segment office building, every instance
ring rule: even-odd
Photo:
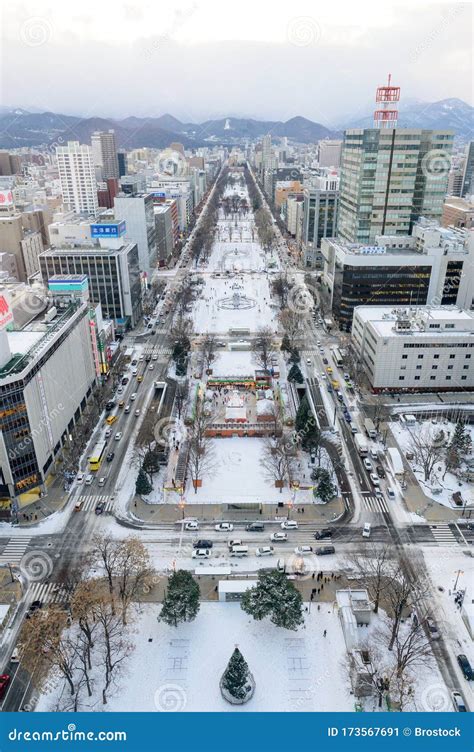
[[[474,227],[474,199],[451,197],[451,196],[446,199],[443,207],[442,224],[445,227],[451,227],[471,229]]]
[[[466,148],[466,152],[464,164],[464,168],[461,195],[463,197],[474,194],[474,181],[473,177],[474,165],[474,141],[470,141]]]
[[[86,244],[76,244],[71,242],[63,247],[57,246],[44,251],[39,257],[41,274],[44,283],[56,275],[87,275],[90,299],[95,305],[100,303],[104,317],[112,320],[120,331],[135,327],[142,315],[142,285],[137,244],[126,240],[125,222],[107,222],[89,224],[90,241]],[[82,234],[85,228],[79,224],[76,231]],[[59,243],[57,234],[55,243]]]
[[[377,235],[408,235],[419,216],[440,221],[446,190],[454,134],[448,131],[441,131],[410,129],[374,128],[370,129],[353,129],[345,131],[341,161],[341,175],[337,234],[344,242],[372,245]]]
[[[67,146],[60,146],[56,148],[56,155],[63,202],[66,207],[79,214],[96,215],[98,206],[96,181],[91,148],[87,145],[82,145],[77,142],[68,142]]]
[[[131,242],[136,243],[138,248],[140,270],[146,278],[150,280],[151,274],[156,265],[157,256],[156,241],[156,233],[153,203],[153,196],[149,193],[131,194],[127,195],[120,193],[114,200],[114,213],[116,221],[125,221],[126,225],[125,238]]]
[[[57,470],[57,462],[76,422],[84,409],[99,375],[94,354],[96,348],[95,331],[91,323],[91,314],[89,304],[78,301],[61,310],[53,308],[49,310],[44,322],[19,331],[0,330],[0,506],[3,516],[10,514],[15,518],[19,509],[36,500],[46,492],[46,480],[52,471]]]
[[[474,391],[474,312],[462,310],[454,306],[441,307],[425,306],[410,308],[397,308],[378,306],[357,306],[354,311],[354,319],[352,333],[352,343],[357,363],[362,366],[374,392],[385,391],[421,391],[425,392],[464,391]]]
[[[123,177],[123,176],[127,175],[128,169],[127,158],[127,154],[125,150],[118,150],[117,154],[118,166],[119,178]]]
[[[337,217],[339,194],[339,179],[336,173],[312,178],[310,186],[303,188],[304,199],[302,229],[302,237],[305,265],[314,268],[321,268],[323,260],[321,253],[321,242],[323,238],[330,238],[336,236]]]
[[[335,319],[342,330],[350,331],[354,307],[358,305],[388,305],[394,307],[432,304],[441,305],[456,305],[467,310],[472,307],[474,292],[474,276],[472,272],[474,260],[474,234],[465,230],[446,229],[432,221],[422,219],[414,226],[412,234],[407,236],[378,236],[372,246],[344,243],[336,239],[323,239],[321,246],[324,263],[322,281],[322,292],[327,298]]]
[[[0,191],[0,251],[13,257],[16,270],[14,275],[18,281],[23,282],[39,270],[38,256],[44,247],[41,232],[24,228],[28,221],[23,214],[17,211],[13,203],[11,191]],[[13,271],[13,263],[11,259],[3,270]]]
[[[324,140],[319,142],[318,147],[318,163],[321,168],[331,168],[339,167],[341,162],[342,144],[342,140]]]
[[[21,160],[19,156],[2,150],[0,153],[0,176],[12,176],[21,173]]]
[[[168,203],[155,204],[154,209],[156,232],[157,253],[158,265],[163,266],[167,264],[171,258],[174,248],[174,235],[172,211],[172,205],[169,201]]]
[[[93,133],[91,137],[91,145],[94,161],[94,167],[99,167],[102,180],[106,181],[109,179],[118,179],[120,176],[115,135],[114,130],[110,130],[106,132],[98,131]]]

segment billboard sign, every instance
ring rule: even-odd
[[[5,329],[13,320],[13,315],[8,298],[4,294],[0,294],[0,330]]]
[[[92,224],[90,227],[91,238],[97,238],[110,237],[115,238],[122,237],[126,231],[126,223],[124,219],[120,221],[111,223],[102,223]]]
[[[13,204],[13,195],[11,190],[9,189],[5,189],[7,190],[0,190],[0,206],[14,205]]]

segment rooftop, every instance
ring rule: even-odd
[[[415,334],[431,337],[436,336],[474,336],[474,312],[460,309],[455,306],[421,306],[410,308],[395,308],[387,306],[356,306],[354,315],[364,323],[370,323],[375,331],[382,336],[409,336]]]

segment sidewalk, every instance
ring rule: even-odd
[[[65,505],[69,497],[69,492],[64,490],[63,485],[64,479],[58,475],[54,478],[50,477],[51,481],[48,485],[47,495],[37,500],[18,510],[18,527],[27,528],[35,525],[42,520],[47,518],[52,514],[62,509]]]
[[[184,518],[196,518],[201,521],[233,521],[237,522],[256,521],[271,522],[277,517],[281,519],[288,517],[288,505],[279,508],[275,503],[261,505],[261,512],[257,509],[228,509],[228,504],[187,504],[182,508],[174,504],[161,504],[151,505],[146,503],[140,497],[135,496],[129,507],[129,511],[137,520],[141,520],[147,525],[177,522]],[[326,504],[297,505],[290,510],[290,517],[300,522],[311,522],[328,524],[339,517],[344,512],[344,503],[339,497]],[[297,512],[297,508],[304,508],[304,513]]]

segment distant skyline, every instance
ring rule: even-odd
[[[392,73],[394,83],[401,86],[402,102],[414,99],[431,102],[456,96],[472,105],[471,4],[462,2],[400,3],[336,2],[325,8],[307,0],[267,3],[242,0],[230,15],[228,7],[214,0],[177,0],[166,5],[146,0],[123,2],[82,0],[73,10],[69,4],[27,2],[3,7],[3,52],[2,103],[91,117],[159,116],[167,112],[188,123],[226,116],[286,120],[298,114],[332,127],[349,115],[364,117],[374,108],[375,89]]]

